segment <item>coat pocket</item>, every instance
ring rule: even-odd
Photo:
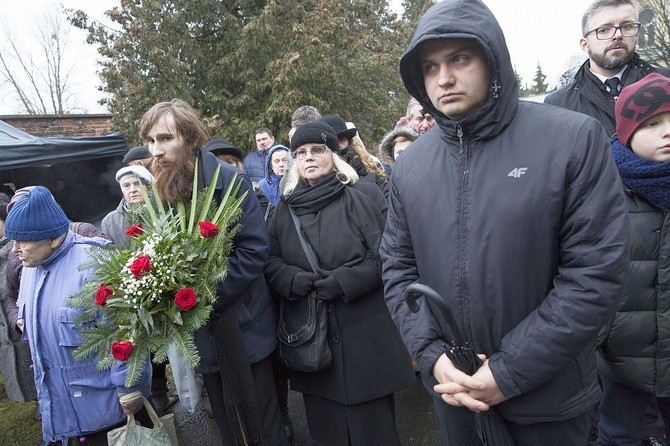
[[[58,342],[60,347],[77,347],[83,344],[83,341],[81,337],[81,328],[90,328],[94,325],[94,320],[79,322],[78,317],[82,314],[82,310],[68,307],[59,307],[57,310],[57,320]]]
[[[82,432],[96,431],[115,424],[122,420],[125,416],[118,399],[117,388],[111,382],[109,370],[101,371],[92,369],[86,377],[72,378],[69,382],[70,399],[79,422]]]

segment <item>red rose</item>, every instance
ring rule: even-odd
[[[112,343],[111,350],[112,348],[112,354],[115,359],[121,361],[126,361],[130,356],[133,350],[133,343],[127,340]]]
[[[95,301],[96,305],[101,306],[105,306],[107,298],[113,294],[113,291],[103,283],[100,286],[96,292],[95,297]]]
[[[143,273],[151,270],[151,263],[149,255],[142,255],[135,259],[130,266],[130,270],[134,277],[139,278]]]
[[[143,234],[143,228],[142,224],[138,224],[132,226],[125,230],[125,235],[129,237],[135,237]]]
[[[202,237],[207,238],[213,237],[218,231],[218,227],[214,224],[210,222],[206,221],[201,221],[197,224],[199,224],[199,232]]]
[[[188,311],[196,305],[197,294],[191,287],[187,287],[182,289],[175,294],[174,301],[175,305],[180,309],[184,311]]]

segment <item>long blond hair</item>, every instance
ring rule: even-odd
[[[358,175],[353,168],[336,154],[329,149],[328,151],[332,157],[333,165],[333,171],[337,172],[337,178],[344,184],[355,184],[358,180]],[[297,162],[293,162],[290,167],[289,171],[286,175],[286,179],[283,185],[282,195],[287,197],[292,194],[302,178],[300,175]]]
[[[373,156],[368,152],[359,136],[357,135],[350,139],[350,144],[354,151],[356,155],[361,161],[363,165],[368,172],[372,172],[385,181],[388,181],[388,177],[383,169],[377,162]]]

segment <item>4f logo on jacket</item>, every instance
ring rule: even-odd
[[[508,173],[507,175],[508,177],[519,178],[527,172],[528,168],[526,167],[521,167],[519,168],[515,168]]]

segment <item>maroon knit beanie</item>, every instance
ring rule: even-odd
[[[615,105],[616,127],[617,136],[624,145],[630,147],[630,140],[637,129],[644,121],[653,116],[661,113],[670,111],[670,79],[657,73],[653,73],[624,88],[621,92]]]

